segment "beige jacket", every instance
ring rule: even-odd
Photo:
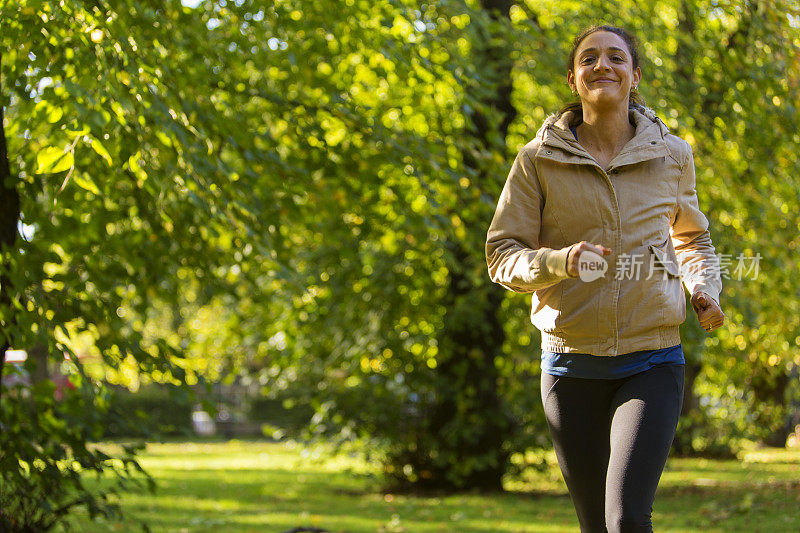
[[[664,348],[680,343],[679,326],[686,318],[686,303],[681,280],[691,294],[701,289],[719,303],[721,284],[719,263],[708,229],[708,221],[698,207],[692,149],[687,142],[669,133],[667,127],[646,107],[628,113],[636,128],[634,137],[604,170],[575,139],[568,126],[581,121],[572,111],[548,118],[534,139],[524,146],[515,158],[488,232],[485,257],[492,280],[515,292],[533,292],[531,321],[542,333],[542,350],[614,356],[640,350]],[[566,258],[571,246],[583,240],[604,245],[613,251],[604,258],[609,266],[603,277],[587,282],[566,273]]]

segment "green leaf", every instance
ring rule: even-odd
[[[72,178],[75,184],[86,190],[98,195],[101,193],[98,188],[88,176],[84,175],[85,176],[74,175]]]
[[[63,109],[59,107],[53,107],[48,110],[47,116],[47,121],[52,124],[58,122],[63,116]]]
[[[51,146],[44,149],[37,154],[37,168],[36,173],[41,174],[56,173],[68,170],[74,165],[74,157],[71,151],[65,151],[56,147]]]
[[[94,138],[93,137],[90,144],[93,149],[106,161],[109,166],[113,166],[113,161],[109,153],[100,141]]]

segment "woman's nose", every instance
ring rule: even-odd
[[[597,61],[595,65],[594,70],[598,70],[603,71],[610,70],[610,68],[608,64],[607,63],[605,58],[601,56]]]

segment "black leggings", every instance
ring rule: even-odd
[[[579,519],[581,533],[652,532],[651,515],[656,489],[674,437],[682,404],[684,383],[684,366],[679,364],[664,364],[626,378],[610,380],[552,376],[542,373],[541,390],[545,413],[559,464]]]

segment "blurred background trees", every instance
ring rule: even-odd
[[[2,501],[45,479],[62,489],[39,494],[55,510],[83,504],[98,513],[114,511],[82,489],[78,472],[117,465],[91,447],[109,421],[109,382],[135,388],[152,382],[176,384],[176,404],[184,405],[190,390],[211,383],[249,382],[269,399],[315,409],[304,436],[360,445],[380,458],[394,484],[416,487],[499,489],[503,477],[535,464],[549,441],[538,394],[539,333],[528,323],[529,299],[489,284],[482,255],[485,233],[513,156],[535,133],[544,118],[569,99],[565,64],[572,38],[584,25],[602,21],[632,29],[641,39],[643,80],[639,90],[674,133],[687,139],[694,148],[701,208],[708,214],[717,251],[732,258],[722,300],[729,323],[708,337],[691,314],[682,331],[687,359],[687,397],[675,448],[684,453],[732,453],[747,439],[783,445],[800,395],[797,259],[798,87],[800,80],[800,10],[794,2],[651,0],[641,2],[559,1],[252,1],[128,2],[10,2],[2,5],[2,99],[8,170],[3,170],[2,344],[28,352],[27,373],[40,376],[33,385],[2,388]],[[56,402],[52,378],[59,368],[76,386]],[[760,257],[758,275],[735,273],[739,255]],[[135,449],[130,448],[125,463],[135,467]],[[21,372],[5,364],[5,376]]]

